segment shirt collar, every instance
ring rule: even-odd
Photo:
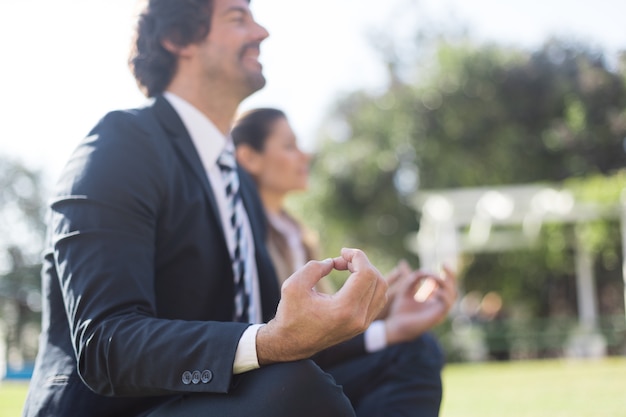
[[[209,118],[187,101],[173,93],[165,91],[163,95],[167,99],[177,112],[186,128],[196,148],[206,170],[208,170],[215,165],[218,157],[226,146],[232,146],[232,141],[224,136],[217,128]]]

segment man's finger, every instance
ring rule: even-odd
[[[358,249],[346,248],[341,249],[341,256],[347,261],[350,272],[354,272],[358,271],[362,268],[368,268],[372,266],[366,254],[362,251]]]
[[[344,271],[349,270],[350,266],[349,267],[349,262],[342,256],[337,257],[333,258],[334,268],[339,271]]]
[[[342,297],[346,296],[353,299],[352,301],[356,302],[364,297],[370,298],[374,292],[378,278],[382,278],[377,270],[369,261],[366,255],[361,251],[357,249],[346,249],[344,248],[341,253],[347,268],[351,273],[341,288],[336,295]],[[385,283],[385,292],[387,287]]]
[[[291,275],[285,282],[283,285],[295,286],[299,287],[301,286],[307,289],[313,288],[321,279],[329,274],[334,268],[334,260],[330,258],[319,261],[310,261]]]

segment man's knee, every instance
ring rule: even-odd
[[[435,336],[429,333],[426,333],[410,342],[397,345],[393,347],[399,351],[394,354],[400,358],[404,358],[409,362],[414,363],[418,366],[423,367],[427,367],[437,371],[441,371],[445,363],[444,353],[440,345]]]
[[[354,412],[348,398],[344,395],[343,390],[335,381],[333,377],[323,371],[312,360],[276,364],[263,368],[265,383],[269,384],[267,393],[271,398],[266,399],[277,406],[276,415],[285,416],[291,416],[296,415],[304,417],[323,416],[338,417],[353,416]]]

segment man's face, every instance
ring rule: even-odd
[[[265,85],[265,79],[262,73],[262,67],[258,60],[261,42],[269,36],[268,32],[253,19],[247,0],[214,0],[213,13],[210,31],[206,39],[198,45],[199,54],[202,66],[203,76],[208,77],[210,83],[219,83],[219,87],[229,88],[240,95],[242,99],[259,90]]]

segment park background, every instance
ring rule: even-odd
[[[304,149],[315,153],[310,191],[289,201],[293,213],[318,232],[325,254],[333,254],[343,245],[363,248],[383,271],[402,256],[416,266],[452,260],[459,271],[462,295],[449,320],[437,329],[450,363],[444,416],[465,415],[463,409],[512,415],[509,391],[535,388],[536,408],[512,407],[521,415],[594,416],[617,415],[626,405],[614,388],[624,381],[625,338],[622,225],[626,126],[626,32],[623,27],[626,4],[618,0],[576,1],[417,1],[325,0],[304,4],[282,0],[256,0],[250,4],[257,19],[272,33],[262,47],[261,59],[268,82],[266,88],[243,103],[242,110],[262,105],[285,109]],[[139,105],[143,100],[125,66],[134,4],[126,0],[58,1],[6,0],[0,4],[0,33],[5,57],[0,73],[5,81],[0,111],[0,292],[3,347],[0,362],[8,380],[27,376],[36,348],[40,305],[38,274],[46,198],[72,148],[107,110]],[[596,400],[578,404],[583,391]],[[427,246],[442,248],[434,256],[423,249]],[[13,386],[4,381],[0,393]]]

